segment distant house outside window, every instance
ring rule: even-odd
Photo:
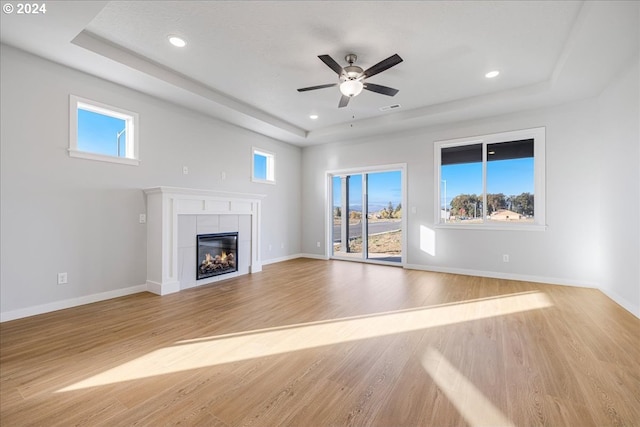
[[[73,157],[133,165],[139,165],[138,118],[138,114],[102,103],[70,95],[70,132],[69,155]]]
[[[275,154],[260,149],[254,148],[252,150],[252,181],[264,183],[275,183]]]
[[[478,228],[514,228],[533,229],[545,226],[545,128],[540,128],[530,129],[444,141],[435,142],[436,198],[436,223],[444,226]]]

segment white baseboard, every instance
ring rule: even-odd
[[[419,265],[420,264],[407,264],[404,268],[427,271],[456,274],[500,279],[533,282],[537,283],[559,285],[583,287],[600,289],[598,284],[590,282],[563,278],[558,278],[543,276],[537,276],[498,272],[444,267]]]
[[[159,295],[165,295],[178,292],[180,291],[180,282],[178,281],[168,282],[164,284],[148,280],[146,283],[146,291]]]
[[[159,295],[165,295],[169,293],[176,292],[180,290],[178,282],[173,283],[163,291],[163,286],[159,283],[148,280],[145,284],[122,289],[74,298],[6,312],[0,313],[0,323],[46,313],[101,301],[119,297],[142,292],[150,292]],[[326,260],[327,258],[322,256],[310,254],[295,254],[265,261],[259,266],[301,258],[313,258]]]
[[[282,257],[269,259],[270,260],[263,260],[262,263],[264,265],[272,264],[291,260],[301,258],[310,258],[323,260],[327,260],[328,258],[322,255],[311,254],[301,253],[297,253],[299,254],[294,254]]]
[[[640,305],[634,305],[633,303],[610,290],[602,288],[598,289],[604,294],[626,310],[638,318],[640,318]]]
[[[157,295],[162,295],[162,285],[159,283],[153,281],[147,280],[146,285],[146,290]]]
[[[305,253],[301,253],[296,257],[301,258],[306,258],[322,260],[329,260],[330,258],[328,256],[315,254]]]
[[[429,266],[418,264],[406,264],[402,267],[409,269],[446,273],[510,280],[525,281],[546,284],[573,286],[600,289],[599,285],[592,282],[568,279],[564,278],[556,278],[544,276],[537,276],[498,272],[433,266]],[[329,257],[322,255],[303,253],[299,253],[283,257],[267,260],[263,260],[263,265],[272,264],[299,258],[306,258],[322,260],[329,260]],[[359,260],[348,260],[357,262]],[[628,308],[622,304],[624,308]]]
[[[542,276],[535,276],[507,273],[448,268],[410,264],[404,268],[428,271],[484,277],[510,280],[525,281],[545,284],[582,287],[597,289],[613,301],[635,316],[640,318],[640,307],[631,303],[613,292],[603,288],[598,284],[592,282],[562,278],[558,278]]]
[[[268,265],[291,260],[295,259],[300,258],[300,254],[292,254],[294,255],[290,255],[282,257],[274,258],[266,260],[262,260],[262,265]]]
[[[128,295],[147,291],[147,284],[141,285],[95,294],[69,299],[41,305],[0,313],[0,322],[4,322],[46,313],[78,306],[115,298]]]
[[[600,288],[597,284],[581,281],[557,278],[475,270],[429,266],[414,264],[407,264],[404,268],[411,269],[456,274],[512,280],[558,285],[575,286],[594,288],[598,289],[609,298],[640,319],[640,309],[614,293],[605,289]],[[153,292],[149,285],[153,288],[153,282],[142,285],[75,298],[55,302],[7,312],[0,313],[0,323],[36,315],[101,301],[147,291]],[[322,260],[329,260],[326,256],[314,254],[301,253],[263,261],[261,265],[266,265],[301,258],[306,258]]]

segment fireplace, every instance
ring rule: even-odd
[[[197,235],[197,254],[196,277],[197,280],[238,271],[238,232],[228,233],[207,234]]]
[[[147,250],[146,263],[147,267],[146,286],[148,291],[160,295],[167,295],[188,288],[204,285],[232,276],[257,273],[262,271],[262,263],[259,249],[261,245],[261,224],[262,200],[267,196],[259,194],[236,193],[224,191],[169,187],[154,187],[145,190],[147,213]],[[197,280],[199,265],[196,235],[200,234],[219,233],[238,232],[238,253],[234,254],[237,270],[233,273]]]

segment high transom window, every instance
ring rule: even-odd
[[[275,184],[275,154],[269,152],[258,148],[252,148],[252,181],[257,182]]]
[[[137,113],[132,112],[98,102],[70,95],[70,136],[69,155],[73,157],[133,165],[139,165],[138,155],[139,145],[137,134],[138,126],[138,117]]]

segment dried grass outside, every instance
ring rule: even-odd
[[[369,236],[369,245],[368,252],[371,254],[375,253],[393,255],[401,255],[401,231],[396,231],[388,232]],[[362,252],[362,236],[349,240],[349,248],[350,252]]]

